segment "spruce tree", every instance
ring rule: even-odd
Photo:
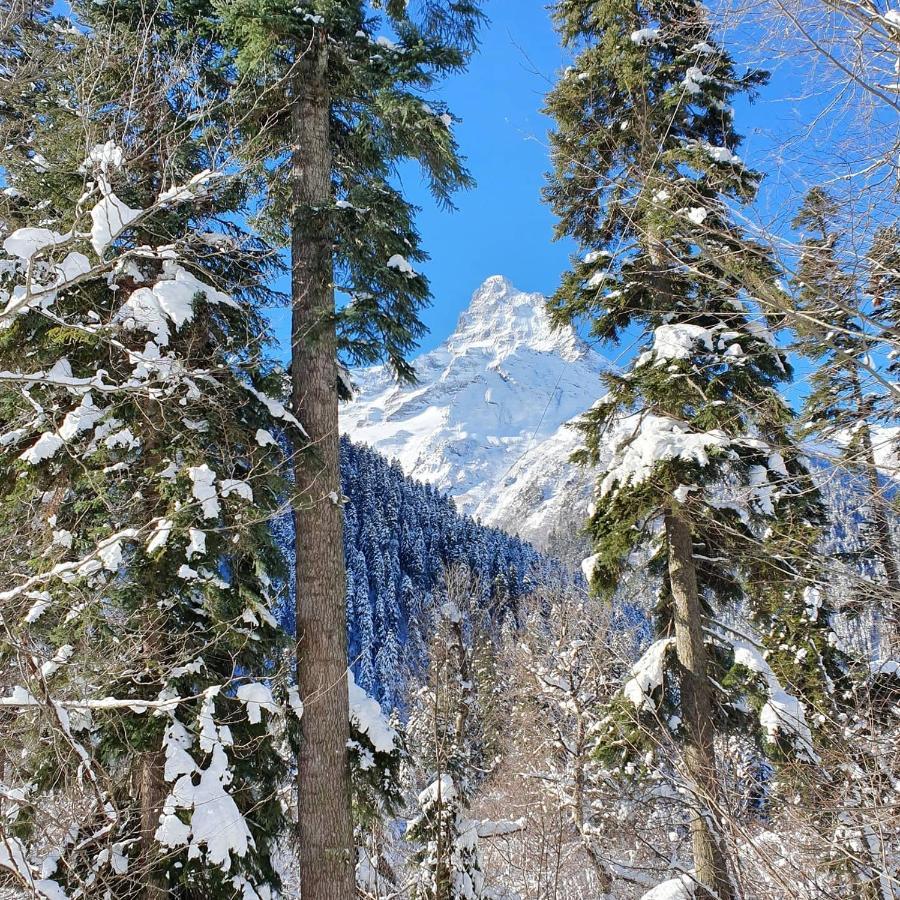
[[[827,703],[825,671],[835,674],[826,608],[809,614],[804,590],[812,574],[802,565],[820,515],[816,494],[789,433],[792,414],[775,389],[791,372],[746,287],[772,284],[777,274],[771,259],[736,224],[731,208],[752,200],[760,178],[740,158],[729,102],[765,83],[763,72],[738,73],[729,54],[714,38],[705,7],[692,0],[661,2],[561,0],[554,9],[564,45],[576,51],[576,60],[549,96],[547,106],[557,125],[551,137],[554,167],[545,195],[559,218],[558,236],[572,236],[583,249],[549,305],[555,322],[590,321],[592,337],[603,341],[638,340],[643,350],[625,372],[606,376],[607,393],[582,420],[586,447],[580,460],[604,467],[590,526],[597,554],[584,562],[593,587],[613,592],[634,550],[648,548],[651,570],[662,578],[655,618],[658,639],[636,666],[622,694],[623,720],[613,719],[607,736],[611,754],[621,761],[622,747],[648,747],[641,735],[667,721],[679,741],[689,789],[695,874],[700,896],[735,897],[718,818],[720,792],[714,734],[737,717],[771,749],[814,760],[804,704],[784,690],[787,683],[809,702]],[[727,607],[743,611],[761,633],[747,641],[727,632],[715,622]],[[740,696],[750,691],[758,718],[741,712]],[[795,657],[791,645],[806,649]]]
[[[487,769],[477,740],[479,707],[473,663],[473,648],[467,639],[480,612],[474,604],[478,587],[469,571],[459,564],[447,570],[438,624],[432,641],[427,680],[413,699],[409,728],[414,764],[423,777],[424,787],[416,797],[417,812],[407,825],[406,838],[413,843],[415,865],[413,896],[417,900],[475,900],[482,897],[484,879],[478,845],[477,823],[465,817],[479,771]]]
[[[874,255],[863,262],[861,278],[853,271],[861,263],[856,254],[848,251],[846,236],[841,232],[840,211],[835,199],[819,187],[808,193],[793,225],[802,230],[803,240],[795,282],[797,309],[792,317],[798,337],[797,348],[817,365],[810,377],[810,391],[804,402],[804,424],[806,433],[845,444],[840,459],[850,470],[859,472],[866,481],[874,556],[882,563],[887,591],[868,603],[880,608],[885,629],[884,642],[886,649],[899,646],[900,627],[895,610],[900,601],[900,576],[892,532],[892,515],[876,462],[876,451],[880,442],[877,427],[895,424],[896,398],[884,372],[878,372],[878,348],[889,324],[881,319],[887,305],[880,301],[870,305],[866,295],[870,286],[876,294],[885,285],[880,273],[890,269],[873,263],[882,245],[879,239],[873,248]]]
[[[464,802],[451,774],[442,773],[418,795],[419,813],[409,823],[405,837],[419,845],[414,857],[418,867],[412,892],[413,900],[482,900],[486,895],[484,891],[484,876],[479,852],[477,822],[463,817]]]
[[[19,714],[4,763],[5,796],[0,864],[23,890],[40,896],[191,897],[266,897],[279,888],[271,854],[288,827],[277,793],[286,768],[282,748],[299,707],[277,662],[284,639],[269,610],[282,561],[268,523],[285,488],[286,462],[275,436],[300,427],[278,398],[282,378],[267,359],[267,333],[259,305],[272,297],[265,284],[274,274],[269,249],[234,225],[247,197],[243,181],[213,170],[228,167],[186,128],[185,106],[202,115],[202,99],[175,89],[159,56],[127,31],[97,27],[86,33],[64,16],[29,28],[26,62],[43,76],[4,96],[5,178],[0,329],[0,492],[3,558],[3,705]]]
[[[302,888],[308,900],[348,897],[352,891],[352,843],[347,756],[348,719],[346,693],[334,688],[345,680],[346,650],[337,413],[341,384],[336,360],[363,362],[386,359],[402,378],[413,375],[406,358],[423,329],[418,315],[428,296],[428,284],[414,266],[425,259],[413,222],[414,209],[393,183],[396,166],[407,159],[419,163],[437,201],[448,206],[453,192],[471,182],[459,158],[449,113],[423,97],[443,75],[462,69],[472,48],[481,14],[474,0],[367,3],[357,0],[237,0],[223,4],[165,0],[154,8],[168,43],[218,47],[215,61],[203,75],[204,88],[228,100],[228,126],[234,126],[246,159],[258,164],[269,189],[263,204],[271,234],[291,247],[291,346],[292,408],[302,420],[314,452],[298,455],[295,474],[297,489],[309,499],[296,507],[297,682],[301,695],[318,697],[304,718],[297,773],[300,798],[298,834]],[[128,10],[138,21],[144,4],[121,2],[115,14]]]

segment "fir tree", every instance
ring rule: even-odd
[[[224,131],[234,130],[244,155],[268,183],[263,218],[276,241],[291,246],[292,360],[292,407],[303,421],[315,452],[297,457],[296,486],[310,500],[296,507],[297,677],[301,694],[321,696],[305,718],[297,772],[302,796],[298,830],[303,888],[309,899],[349,896],[353,888],[348,767],[321,763],[346,756],[347,710],[343,692],[321,690],[340,681],[346,664],[344,564],[342,560],[337,408],[340,385],[337,357],[353,362],[387,359],[400,376],[412,377],[406,357],[423,331],[418,314],[428,298],[428,283],[413,267],[425,258],[413,223],[414,209],[396,188],[391,175],[405,159],[418,162],[437,201],[448,206],[453,192],[471,182],[459,158],[449,113],[423,98],[442,76],[464,67],[482,14],[473,0],[430,0],[368,4],[358,0],[236,0],[225,4],[164,0],[153,9],[163,44],[200,46],[208,62],[201,76],[204,91],[223,99]],[[145,12],[143,3],[121,0],[115,12],[139,22]],[[377,33],[390,28],[393,38]]]
[[[25,141],[4,163],[12,206],[4,211],[0,367],[2,540],[10,579],[3,594],[4,632],[0,653],[12,691],[3,704],[18,709],[16,752],[8,756],[3,778],[16,800],[4,809],[2,863],[24,889],[48,896],[184,897],[266,896],[279,887],[271,853],[288,826],[276,793],[285,770],[282,743],[294,717],[282,715],[295,701],[277,664],[284,638],[270,612],[282,558],[267,524],[285,487],[286,462],[274,435],[300,426],[277,398],[282,379],[267,360],[267,332],[260,311],[273,270],[268,249],[233,224],[247,195],[242,181],[214,171],[229,161],[212,157],[184,126],[186,105],[202,118],[202,102],[166,80],[161,59],[131,34],[98,26],[85,34],[64,17],[44,31],[33,30],[30,63],[42,61],[46,78],[7,102],[5,112]],[[77,78],[92,72],[89,97]],[[141,47],[142,66],[131,65]]]
[[[316,458],[300,460],[297,486],[321,491],[321,501],[297,509],[298,683],[303,694],[336,682],[346,658],[343,617],[344,571],[339,552],[340,509],[326,499],[339,489],[337,354],[355,362],[387,359],[402,377],[412,375],[405,357],[423,330],[417,314],[428,296],[427,282],[413,268],[424,257],[413,224],[413,209],[389,180],[397,163],[408,158],[419,162],[438,201],[449,203],[451,192],[470,183],[457,155],[449,115],[426,105],[421,95],[441,75],[463,67],[479,15],[473,3],[424,3],[418,12],[405,3],[387,2],[381,18],[369,18],[361,0],[314,0],[308,3],[241,1],[224,7],[223,34],[237,51],[237,66],[255,87],[245,102],[261,119],[259,153],[277,160],[288,142],[293,157],[277,170],[271,221],[288,233],[291,247],[292,295],[293,401],[318,449]],[[343,701],[327,701],[306,721],[297,775],[304,800],[300,809],[301,880],[311,899],[347,896],[350,888],[347,868],[337,848],[350,846],[346,772],[320,761],[337,757],[347,740]],[[397,41],[375,33],[385,26],[394,29]],[[335,288],[350,300],[337,311]]]
[[[406,754],[402,729],[396,715],[388,720],[377,701],[356,685],[351,672],[349,686],[351,737],[349,745],[353,790],[352,800],[358,853],[356,871],[357,885],[364,890],[374,886],[376,896],[390,885],[396,891],[394,872],[379,859],[379,851],[388,838],[389,820],[397,814],[402,798],[400,768]]]
[[[452,776],[444,772],[418,795],[419,814],[409,823],[406,837],[420,846],[414,857],[418,867],[412,897],[416,900],[481,900],[484,896],[484,878],[478,847],[477,822],[463,817],[463,802]]]
[[[427,681],[416,694],[409,723],[410,742],[415,748],[412,762],[424,776],[426,785],[417,797],[418,812],[408,824],[406,836],[415,846],[413,859],[417,866],[413,896],[419,900],[476,900],[483,896],[484,879],[478,845],[478,823],[463,816],[478,781],[488,769],[481,733],[481,707],[477,693],[478,681],[474,664],[474,643],[483,619],[479,605],[479,585],[470,571],[458,564],[447,569],[439,620],[432,643]]]
[[[897,623],[892,620],[892,610],[900,593],[900,577],[892,533],[890,508],[876,463],[876,449],[880,441],[875,426],[893,424],[895,400],[882,375],[874,369],[877,345],[884,326],[878,320],[880,309],[865,310],[865,286],[848,268],[837,203],[823,189],[811,190],[793,223],[804,235],[796,279],[797,314],[793,316],[800,351],[816,362],[804,408],[805,432],[844,443],[843,461],[849,468],[860,472],[866,480],[875,554],[883,566],[888,592],[875,602],[881,607],[887,631],[884,641],[888,647],[897,643]]]
[[[735,896],[716,820],[719,790],[713,736],[739,713],[738,697],[747,690],[759,695],[757,731],[773,752],[784,750],[814,760],[802,702],[780,719],[772,710],[786,682],[808,702],[827,703],[825,669],[835,676],[826,608],[808,616],[803,589],[811,575],[801,565],[820,515],[814,489],[788,432],[792,414],[775,389],[790,374],[785,359],[745,289],[774,283],[776,272],[770,258],[735,225],[730,206],[752,200],[760,177],[740,160],[729,102],[766,81],[760,71],[739,75],[728,53],[714,39],[704,6],[691,0],[675,3],[563,0],[555,7],[562,40],[579,54],[547,101],[557,126],[552,138],[554,168],[546,195],[560,220],[557,234],[573,236],[584,250],[550,303],[556,322],[588,319],[598,340],[641,339],[646,345],[627,372],[606,377],[608,393],[584,418],[584,461],[605,466],[590,527],[597,554],[584,563],[595,589],[613,591],[633,550],[647,546],[662,583],[656,617],[657,638],[624,688],[623,704],[638,709],[638,729],[623,724],[609,746],[641,745],[641,731],[668,720],[677,732],[692,795],[691,823],[696,877],[702,896]],[[715,627],[709,613],[733,605],[744,606],[762,634],[748,643]],[[724,704],[710,678],[731,686]],[[802,667],[786,648],[804,646]],[[770,647],[775,655],[764,661],[755,643]]]
[[[885,276],[896,262],[896,236],[887,229],[878,232],[867,255],[861,259],[851,246],[841,222],[841,211],[835,199],[820,187],[808,193],[792,225],[802,231],[801,254],[794,284],[797,305],[791,316],[799,350],[816,363],[804,407],[805,432],[843,445],[839,463],[857,476],[853,488],[864,500],[858,550],[842,557],[873,559],[881,563],[884,585],[875,591],[870,581],[852,583],[844,609],[851,618],[875,609],[880,617],[878,636],[882,657],[889,658],[898,645],[897,607],[900,585],[887,483],[880,476],[875,452],[892,443],[890,426],[896,424],[894,389],[889,368],[881,360],[885,344],[890,345],[890,285]],[[882,896],[877,883],[883,863],[880,840],[871,833],[864,845],[864,854],[847,854],[853,886],[864,897]],[[855,709],[866,709],[873,698],[864,696],[880,673],[879,662],[864,667],[854,685]],[[878,809],[882,802],[876,784],[860,780],[848,792],[868,795],[847,805]],[[854,817],[844,814],[836,818],[816,815],[841,838]],[[847,800],[837,801],[822,789],[821,809],[842,808]],[[871,714],[854,718],[856,728],[867,728],[881,716]],[[862,761],[872,743],[867,742],[852,752]],[[858,820],[854,826],[867,833],[869,824]],[[880,766],[874,759],[862,765]]]

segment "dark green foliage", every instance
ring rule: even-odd
[[[377,748],[367,733],[362,732],[351,716],[351,770],[352,774],[354,821],[365,829],[397,815],[403,800],[400,769],[407,755],[401,724],[396,716],[391,716],[390,724],[396,734],[394,751],[390,752]]]
[[[0,502],[5,510],[0,530],[7,579],[0,678],[38,701],[20,712],[5,758],[5,781],[28,786],[22,804],[5,810],[24,845],[61,854],[54,877],[69,890],[127,898],[141,894],[149,879],[167,885],[167,897],[232,897],[239,883],[278,886],[270,856],[287,824],[277,791],[287,772],[279,747],[290,722],[266,709],[257,723],[239,695],[242,684],[270,680],[277,704],[288,705],[279,657],[285,639],[267,610],[276,602],[270,587],[284,576],[283,559],[268,525],[288,488],[281,449],[257,436],[289,426],[274,417],[262,393],[278,397],[283,379],[268,359],[268,336],[260,305],[275,296],[266,285],[279,269],[276,255],[234,223],[246,211],[247,185],[239,179],[213,177],[180,201],[158,203],[160,193],[219,163],[187,118],[191,99],[161,74],[174,61],[147,51],[129,30],[98,26],[84,35],[64,18],[24,33],[22,66],[14,70],[10,85],[28,79],[31,66],[43,67],[47,80],[7,95],[2,137],[23,142],[5,159],[4,239],[18,228],[40,226],[63,234],[61,248],[44,248],[28,262],[4,256],[0,296],[15,303],[28,276],[34,290],[49,283],[64,259],[84,268],[43,303],[26,302],[0,333],[0,368],[11,376],[0,385]],[[200,779],[222,752],[228,762],[221,782],[249,829],[252,846],[225,866],[207,860],[208,846],[189,856],[184,840],[163,846],[152,839],[160,810],[178,777]],[[145,212],[106,249],[90,245],[91,209],[106,195]],[[197,279],[183,319],[175,306],[158,320],[127,305],[180,278]],[[163,735],[180,728],[186,742],[178,771],[162,775]],[[161,781],[162,794],[149,805],[151,832],[140,840],[146,767]],[[203,507],[191,469],[207,466],[215,473],[215,511]],[[55,451],[28,460],[28,451],[58,433],[66,438]],[[75,413],[90,401],[98,415],[82,428]],[[120,160],[85,159],[113,137],[106,149]],[[190,824],[191,809],[176,808],[169,815]],[[84,96],[84,71],[92,72],[90,103]]]
[[[794,286],[796,308],[791,316],[799,351],[816,363],[803,409],[804,433],[829,442],[847,467],[863,476],[868,486],[865,545],[858,558],[879,560],[884,570],[887,595],[873,596],[870,586],[864,582],[842,600],[844,609],[852,614],[878,607],[886,620],[884,646],[889,646],[897,624],[889,622],[900,586],[886,489],[877,466],[882,452],[892,443],[890,427],[897,423],[895,389],[892,379],[896,366],[887,350],[891,347],[897,278],[892,274],[898,260],[895,229],[879,229],[865,257],[852,245],[851,224],[843,221],[838,202],[823,189],[811,189],[793,223],[801,231],[803,240]]]
[[[446,0],[371,5],[357,0],[252,0],[215,4],[204,1],[162,0],[153,10],[154,26],[170,46],[199,46],[204,60],[198,77],[205,90],[222,102],[212,105],[220,138],[235,146],[255,177],[261,200],[257,223],[276,244],[285,245],[297,221],[308,234],[327,234],[334,250],[335,286],[339,296],[337,319],[320,327],[336,327],[343,357],[354,364],[388,360],[401,377],[413,377],[406,358],[424,331],[419,316],[430,296],[425,276],[386,265],[393,256],[401,256],[413,266],[427,259],[414,224],[415,209],[398,188],[397,168],[406,161],[416,162],[438,203],[450,206],[453,192],[473,184],[461,160],[447,110],[429,96],[442,77],[462,69],[476,44],[476,30],[483,17],[477,3]],[[329,208],[295,209],[290,185],[291,99],[304,90],[303,65],[320,41],[326,49],[326,79],[331,111],[330,140],[334,205]],[[145,3],[118,2],[114,14],[137,24],[147,12]]]
[[[889,388],[872,374],[875,352],[886,324],[883,317],[889,310],[889,283],[878,271],[891,266],[888,259],[875,262],[882,246],[878,239],[864,271],[856,273],[858,254],[848,244],[837,201],[824,190],[817,188],[809,192],[793,223],[801,232],[803,240],[795,284],[797,308],[793,321],[798,335],[798,350],[818,363],[810,378],[811,389],[803,407],[807,432],[828,438],[844,428],[857,431],[856,441],[851,440],[848,449],[850,458],[860,453],[858,423],[889,422],[893,420],[894,399]],[[872,306],[866,299],[867,281],[880,299]]]
[[[545,194],[559,220],[556,233],[576,238],[585,256],[574,260],[549,306],[557,323],[586,322],[597,339],[638,345],[641,351],[626,373],[611,372],[604,380],[608,393],[581,421],[586,444],[579,461],[608,468],[589,527],[596,547],[592,586],[612,594],[637,550],[660,585],[655,621],[660,639],[674,634],[667,547],[659,532],[660,516],[672,510],[690,524],[700,598],[715,637],[710,643],[709,677],[723,679],[731,666],[732,638],[714,624],[725,608],[744,610],[767,646],[805,647],[807,666],[772,662],[780,678],[812,703],[820,696],[826,673],[837,675],[839,661],[829,641],[828,610],[815,620],[804,615],[803,589],[815,575],[803,564],[822,520],[821,504],[791,433],[793,414],[776,390],[792,373],[768,326],[777,324],[753,298],[777,294],[777,270],[768,252],[742,229],[733,210],[754,198],[760,176],[741,161],[729,103],[767,83],[763,71],[741,72],[716,38],[702,3],[562,0],[554,9],[563,42],[576,53],[575,61],[548,97],[547,109],[556,122],[551,138],[554,167]],[[669,673],[657,699],[671,713],[678,709],[677,684]],[[735,716],[730,695],[714,717],[723,728]],[[651,709],[642,725],[652,728],[655,714]]]

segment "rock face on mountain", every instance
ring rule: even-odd
[[[452,335],[439,347],[415,360],[418,384],[398,385],[384,366],[355,370],[356,397],[342,409],[342,429],[356,441],[367,443],[398,462],[408,475],[432,483],[452,496],[461,511],[545,547],[550,531],[580,521],[587,506],[591,476],[570,464],[568,458],[579,442],[579,435],[567,426],[594,402],[603,390],[598,376],[610,365],[569,328],[552,330],[541,294],[520,292],[502,276],[492,276],[477,290]]]

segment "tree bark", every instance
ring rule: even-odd
[[[678,514],[670,510],[664,519],[668,549],[668,567],[675,610],[675,638],[685,739],[683,755],[685,768],[693,786],[695,807],[692,811],[691,832],[696,878],[701,883],[696,895],[705,900],[733,900],[734,892],[716,822],[718,787],[713,739],[712,700],[702,628],[702,613],[699,598],[690,527]]]
[[[298,831],[302,900],[352,900],[356,892],[347,743],[349,739],[345,591],[339,450],[336,334],[335,330],[331,220],[330,98],[327,83],[327,43],[320,36],[298,62],[291,108],[292,120],[292,396],[294,407],[311,440],[312,448],[300,455],[295,471],[298,501],[294,510],[296,537],[296,616],[298,689],[305,703],[298,763]]]
[[[169,895],[167,882],[157,867],[156,855],[158,851],[155,837],[168,789],[164,779],[165,753],[162,749],[141,753],[137,775],[137,794],[140,804],[140,855],[137,873],[142,884],[141,897],[145,900],[162,900]]]
[[[471,703],[474,702],[472,679],[469,654],[465,646],[461,619],[455,622],[451,622],[450,628],[455,651],[457,656],[456,665],[460,690],[457,700],[456,714],[454,724],[454,738],[456,747],[461,754],[465,746],[467,725]]]
[[[157,749],[145,750],[139,754],[131,778],[135,796],[138,800],[140,816],[140,835],[138,864],[135,868],[136,879],[140,886],[136,895],[143,900],[162,900],[169,895],[169,883],[160,864],[160,848],[155,838],[168,790],[164,775],[166,757],[161,732],[155,739],[158,743]],[[163,636],[163,626],[158,617],[151,611],[147,611],[143,618],[142,652],[147,660],[155,660],[159,666],[165,665],[166,657]]]

